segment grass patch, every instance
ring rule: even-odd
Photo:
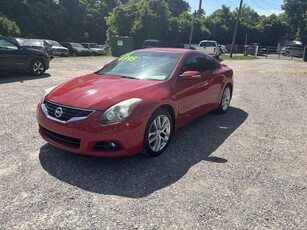
[[[227,60],[253,60],[258,59],[254,56],[249,56],[237,55],[233,55],[232,59],[231,57],[230,59],[229,55],[224,55],[220,56],[220,59]]]

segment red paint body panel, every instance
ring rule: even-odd
[[[95,110],[94,113],[84,120],[65,123],[60,123],[50,119],[42,112],[41,103],[37,105],[37,118],[39,125],[39,131],[42,137],[48,142],[60,148],[75,153],[103,157],[118,157],[136,154],[142,151],[144,134],[147,123],[152,113],[161,106],[167,105],[172,109],[174,116],[174,132],[189,122],[213,110],[218,108],[225,86],[230,83],[233,88],[232,77],[233,73],[231,69],[216,62],[217,69],[203,73],[201,78],[190,80],[178,80],[179,71],[184,60],[188,55],[200,52],[190,50],[162,48],[147,49],[148,50],[160,52],[169,52],[182,54],[181,58],[168,80],[160,81],[138,80],[115,77],[102,76],[95,74],[91,74],[79,77],[62,84],[49,93],[45,99],[58,104],[79,108]],[[99,119],[104,111],[117,103],[130,98],[139,98],[143,101],[137,106],[128,119],[121,123],[107,124],[100,124]],[[47,135],[46,129],[55,133],[71,138],[80,139],[80,147],[77,148],[66,143],[54,139]],[[121,149],[116,151],[94,151],[93,147],[97,142],[114,141],[120,145]]]

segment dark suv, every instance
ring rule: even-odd
[[[71,56],[91,56],[92,54],[92,53],[89,49],[84,47],[79,43],[66,42],[62,42],[61,45],[67,48],[68,48],[69,52]]]
[[[20,46],[16,39],[0,36],[0,72],[17,72],[15,71],[29,72],[33,75],[42,75],[49,66],[50,59],[48,54],[42,51],[34,49],[24,47]]]

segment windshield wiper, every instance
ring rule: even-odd
[[[129,76],[118,76],[122,78],[133,79],[139,80],[141,79]]]

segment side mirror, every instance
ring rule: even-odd
[[[198,71],[186,71],[181,75],[179,76],[182,77],[184,79],[188,80],[197,79],[201,78],[201,73]]]

